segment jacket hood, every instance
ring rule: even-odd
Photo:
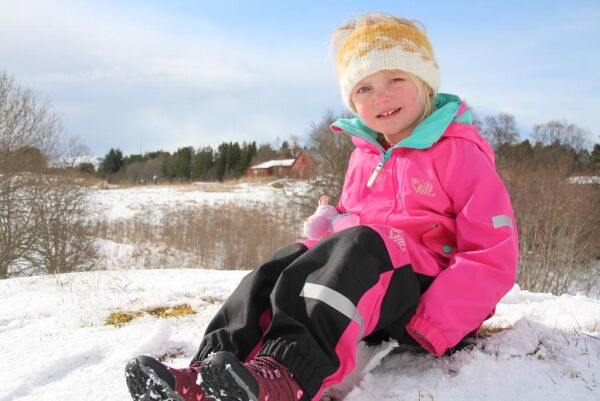
[[[472,121],[472,112],[464,102],[456,95],[443,93],[439,93],[434,100],[436,110],[431,115],[416,126],[411,135],[401,140],[386,152],[377,140],[379,134],[365,125],[359,117],[348,119],[339,119],[329,127],[334,132],[344,132],[352,136],[354,144],[358,147],[366,146],[379,148],[384,154],[384,159],[389,158],[393,149],[400,148],[425,149],[430,147],[444,136],[463,138],[475,143],[483,152],[493,165],[494,161],[493,151],[489,145],[479,134]],[[456,123],[467,129],[448,129],[452,123]]]

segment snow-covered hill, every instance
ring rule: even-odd
[[[129,400],[122,369],[131,356],[142,353],[152,354],[175,366],[184,366],[195,352],[208,321],[246,272],[183,269],[173,270],[91,272],[53,276],[0,280],[0,372],[0,401]],[[380,358],[392,348],[394,344],[385,344],[376,349],[362,348],[360,363],[372,370],[355,378],[332,393],[338,400],[344,393],[346,401],[383,400],[486,400],[535,401],[600,400],[600,301],[582,296],[556,296],[521,291],[515,287],[498,306],[496,315],[485,324],[493,334],[447,357],[437,358],[412,348],[396,348],[379,363]],[[149,310],[158,307],[171,307],[188,304],[196,313],[165,319],[154,316]],[[106,325],[106,319],[116,311],[132,313],[133,320],[120,327]]]

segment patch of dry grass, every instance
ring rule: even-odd
[[[489,325],[490,326],[484,326],[480,328],[477,332],[476,338],[479,339],[484,339],[489,337],[497,333],[499,333],[505,330],[510,329],[510,327],[506,327]]]
[[[175,317],[176,318],[184,316],[189,315],[195,314],[197,312],[188,304],[175,305],[177,306],[167,307],[163,306],[145,310],[148,313],[156,317],[165,318]]]
[[[109,325],[117,327],[121,327],[135,319],[147,314],[159,318],[170,318],[172,317],[177,318],[197,313],[189,304],[180,304],[182,305],[170,306],[163,306],[146,309],[139,311],[122,311],[120,310],[111,312],[105,321],[105,325]]]
[[[109,314],[105,321],[105,325],[109,325],[117,327],[121,327],[138,317],[142,316],[143,312],[139,311],[135,312],[127,311],[114,311]]]

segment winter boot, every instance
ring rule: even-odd
[[[201,387],[197,382],[198,374],[202,363],[196,362],[189,367],[181,369],[171,368],[148,356],[143,355],[134,358],[130,360],[126,367],[126,381],[131,395],[134,401],[208,401]]]
[[[201,373],[206,396],[211,400],[230,401],[296,401],[302,399],[303,392],[296,380],[288,369],[273,358],[269,356],[256,357],[249,362],[243,364],[230,352],[221,351],[211,355],[202,362]]]

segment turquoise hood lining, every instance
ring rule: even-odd
[[[413,131],[410,136],[403,139],[385,152],[389,158],[392,149],[401,147],[417,149],[425,149],[431,147],[443,134],[447,128],[455,119],[455,117],[461,105],[461,101],[459,97],[451,94],[440,93],[435,97],[434,102],[436,109],[431,115],[420,123]],[[358,117],[351,119],[339,119],[330,127],[340,129],[349,134],[357,136],[371,142],[383,151],[383,147],[377,142],[378,133],[368,127]],[[471,112],[467,110],[456,118],[456,122],[471,124]]]

